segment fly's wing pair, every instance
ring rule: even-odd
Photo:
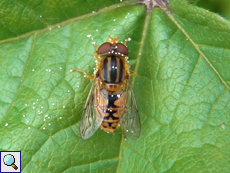
[[[83,139],[86,139],[92,136],[100,126],[104,117],[104,109],[106,109],[107,108],[102,108],[101,105],[106,105],[106,99],[103,99],[103,97],[99,96],[99,85],[97,79],[96,82],[93,83],[91,88],[85,105],[83,111],[81,119],[80,128],[80,134]]]
[[[92,136],[100,126],[103,120],[105,112],[103,111],[107,109],[108,101],[108,92],[104,90],[100,93],[99,86],[97,79],[93,84],[92,86],[85,105],[82,115],[80,127],[80,132],[82,139],[86,139]],[[121,125],[123,129],[123,132],[125,137],[129,137],[133,139],[135,139],[139,138],[141,130],[141,124],[136,102],[133,92],[130,80],[127,80],[126,89],[126,109],[124,115],[119,115],[121,118]]]
[[[127,97],[126,102],[126,110],[121,120],[121,125],[123,129],[123,133],[125,138],[129,138],[129,137],[135,140],[139,138],[141,131],[141,124],[138,110],[136,102],[132,88],[131,81],[127,79],[126,90]]]

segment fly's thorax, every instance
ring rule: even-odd
[[[108,83],[121,83],[125,78],[128,72],[125,67],[126,67],[125,63],[126,63],[125,59],[118,56],[107,56],[109,57],[105,57],[101,63],[101,68],[99,72],[99,75],[103,81],[103,82]]]

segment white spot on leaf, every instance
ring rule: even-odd
[[[225,129],[225,124],[223,122],[221,125],[222,130],[223,129]]]

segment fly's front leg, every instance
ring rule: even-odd
[[[127,38],[129,39],[126,39],[124,45],[126,45],[128,41],[131,41],[131,38]]]
[[[93,42],[93,44],[96,50],[95,50],[94,54],[93,54],[97,61],[99,61],[99,58],[97,53],[98,49],[98,48],[95,42]]]
[[[95,52],[99,51],[98,50],[97,46],[95,42],[91,43],[93,44],[96,50]]]
[[[90,79],[94,79],[94,76],[88,76],[85,71],[80,70],[76,69],[72,69],[71,72],[79,72],[83,73],[86,77]]]
[[[94,55],[94,56],[98,62],[100,61],[97,53],[96,54],[96,50],[93,55]]]

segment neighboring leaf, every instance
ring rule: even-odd
[[[61,17],[57,20],[51,20],[50,24],[57,23],[56,25],[39,27],[35,21],[34,28],[39,30],[29,33],[25,33],[35,29],[19,27],[15,35],[10,34],[1,38],[12,38],[0,41],[0,62],[1,66],[0,89],[0,150],[7,151],[11,150],[22,151],[22,172],[29,172],[191,172],[227,172],[230,168],[230,132],[229,127],[230,101],[230,71],[229,52],[230,42],[230,24],[222,18],[215,14],[189,4],[184,0],[171,0],[169,4],[170,13],[166,9],[154,8],[152,13],[147,13],[145,7],[126,2],[104,8],[100,6],[101,10],[96,13],[90,13],[94,10],[94,6],[85,11],[80,7],[75,8],[85,12],[73,14],[74,4],[66,3],[65,11],[66,15]],[[142,125],[141,137],[136,141],[129,139],[125,141],[122,137],[120,128],[114,133],[108,134],[99,129],[91,138],[84,140],[79,137],[79,123],[83,107],[92,82],[80,73],[70,73],[71,68],[84,70],[91,76],[95,65],[93,54],[95,49],[91,42],[95,42],[98,46],[108,40],[109,35],[113,37],[118,36],[121,41],[131,36],[131,41],[127,43],[130,52],[129,60],[137,74],[132,80],[134,91],[139,109]],[[47,19],[57,15],[59,10],[54,9],[53,14],[47,13]],[[38,5],[30,5],[30,11],[38,10]],[[41,8],[47,12],[54,8],[50,6]],[[54,6],[58,6],[57,1],[48,1]],[[16,28],[9,26],[5,28],[11,30]],[[37,11],[34,18],[39,18]],[[0,31],[7,35],[5,29]],[[40,1],[30,1],[34,4]],[[17,8],[18,4],[11,7]],[[21,21],[27,21],[25,17]]]
[[[51,0],[34,0],[30,1],[26,0],[16,0],[18,1],[10,0],[2,0],[0,3],[0,40],[15,37],[23,34],[27,32],[45,28],[49,27],[51,25],[76,17],[81,16],[88,13],[100,11],[100,9],[106,6],[112,5],[119,2],[119,0],[111,0],[107,1],[101,0],[93,1],[95,0],[61,0],[57,1]]]
[[[197,7],[198,6],[202,7],[211,11],[219,14],[225,18],[229,20],[230,20],[230,1],[228,0],[201,0],[197,3]]]

